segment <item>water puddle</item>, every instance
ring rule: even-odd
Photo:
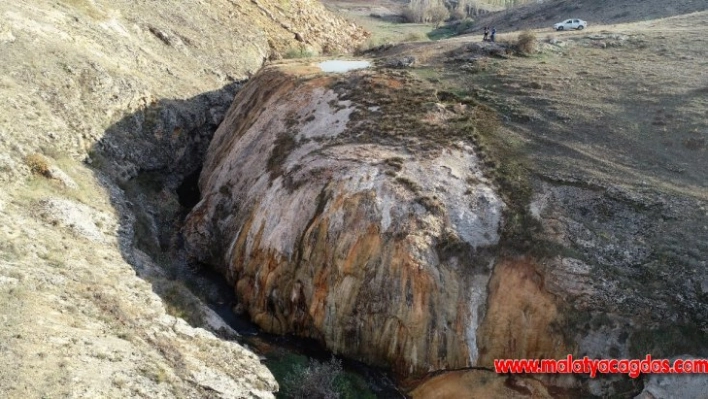
[[[318,64],[323,72],[329,72],[342,73],[354,70],[367,68],[372,64],[368,61],[339,60],[328,60],[330,61],[325,61]]]

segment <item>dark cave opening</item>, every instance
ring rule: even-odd
[[[178,196],[178,201],[181,206],[189,210],[190,210],[201,200],[201,194],[199,188],[199,179],[202,169],[200,166],[199,168],[185,177],[177,189],[176,192]]]

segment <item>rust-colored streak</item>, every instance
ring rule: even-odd
[[[561,358],[569,353],[559,333],[553,330],[552,325],[560,318],[554,297],[543,289],[543,280],[538,272],[535,264],[526,257],[516,259],[506,259],[497,264],[489,284],[488,308],[486,316],[477,333],[480,352],[479,366],[492,366],[494,358]]]

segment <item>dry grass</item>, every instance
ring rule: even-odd
[[[95,20],[103,20],[107,18],[106,14],[95,6],[92,1],[88,0],[61,0],[61,2],[72,8],[77,10]]]
[[[50,169],[51,165],[48,159],[40,154],[35,153],[25,157],[25,163],[30,169],[32,173],[46,177],[49,177],[50,173]]]
[[[519,35],[515,45],[517,52],[521,54],[526,55],[532,54],[537,52],[538,48],[536,35],[531,31],[525,31]]]
[[[92,172],[84,167],[78,162],[69,158],[61,158],[55,161],[56,165],[63,171],[77,184],[78,188],[68,189],[59,181],[55,179],[47,179],[51,165],[49,159],[39,154],[34,154],[26,157],[25,162],[32,170],[35,177],[27,180],[22,189],[17,192],[17,199],[24,205],[31,206],[43,199],[50,197],[64,197],[81,203],[102,211],[112,213],[114,209],[108,200],[95,194],[104,190],[98,183]]]
[[[706,175],[699,171],[708,169],[705,149],[708,144],[705,119],[704,82],[696,72],[705,68],[701,60],[708,56],[704,43],[708,21],[708,13],[699,13],[663,21],[608,27],[590,27],[584,31],[553,34],[549,41],[558,40],[558,46],[541,45],[535,57],[516,57],[506,60],[492,60],[489,67],[479,73],[439,73],[440,82],[451,90],[471,93],[518,125],[536,152],[529,156],[535,168],[551,174],[575,175],[580,174],[631,186],[640,181],[660,187],[662,191],[696,194],[705,193]],[[532,32],[523,32],[513,44],[528,53],[538,44]],[[595,45],[599,42],[606,44],[601,48]]]

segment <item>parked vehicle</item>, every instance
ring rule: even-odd
[[[587,26],[587,22],[583,20],[579,19],[568,19],[566,21],[554,24],[554,29],[558,31],[574,29],[581,30]]]

